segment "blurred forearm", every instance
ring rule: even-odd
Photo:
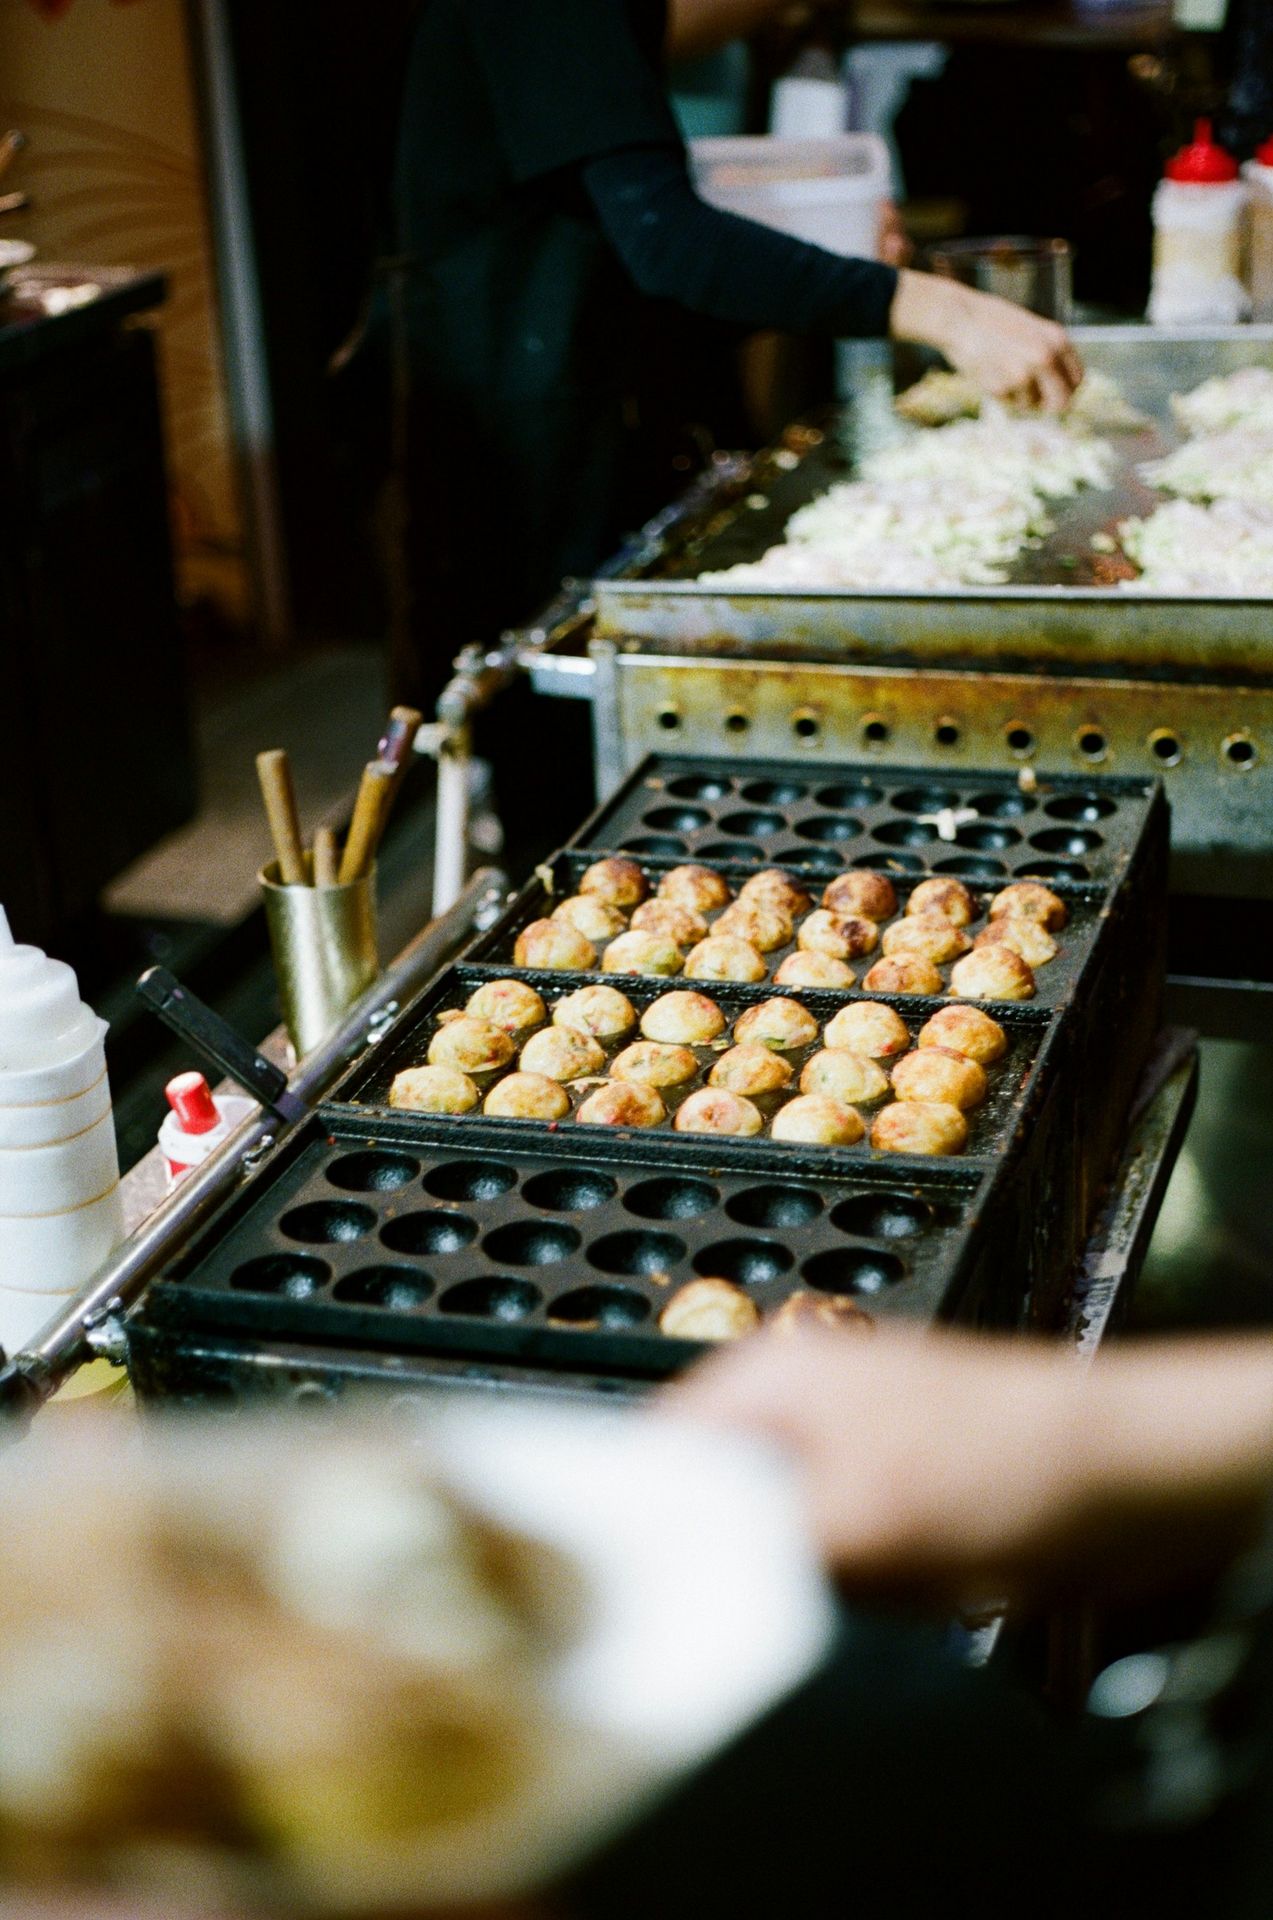
[[[670,0],[668,15],[667,52],[671,60],[693,59],[712,52],[734,39],[749,37],[775,20],[789,14],[813,13],[816,9],[791,4],[791,0]]]

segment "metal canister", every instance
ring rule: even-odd
[[[379,971],[375,901],[375,869],[349,884],[328,886],[282,884],[276,862],[271,862],[259,873],[283,1019],[298,1059],[307,1055],[336,1027],[344,1013],[371,985]]]

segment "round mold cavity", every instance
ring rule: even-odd
[[[729,814],[719,821],[720,830],[727,834],[742,837],[775,835],[786,830],[787,822],[784,814],[749,810]]]
[[[446,1313],[511,1322],[522,1321],[534,1313],[543,1300],[540,1290],[529,1282],[519,1278],[501,1276],[488,1278],[478,1278],[453,1286],[440,1299],[439,1308]]]
[[[1025,816],[1036,810],[1038,802],[1029,796],[1018,791],[1010,790],[999,792],[991,792],[975,795],[966,803],[975,810],[985,819],[1017,819]]]
[[[546,1221],[526,1220],[509,1223],[493,1230],[484,1241],[483,1250],[493,1263],[518,1267],[534,1267],[551,1265],[565,1259],[578,1250],[582,1238],[574,1227]]]
[[[895,810],[914,815],[934,813],[958,807],[960,803],[960,794],[955,790],[933,786],[902,790],[891,796],[890,804]]]
[[[862,1238],[896,1240],[913,1238],[923,1234],[933,1225],[934,1215],[932,1206],[915,1195],[897,1192],[874,1192],[856,1195],[840,1203],[831,1214],[831,1222],[839,1230]]]
[[[405,1154],[380,1150],[370,1150],[344,1155],[331,1162],[326,1169],[326,1178],[334,1187],[351,1192],[394,1192],[410,1184],[420,1174],[420,1162]]]
[[[605,1235],[588,1248],[589,1262],[603,1272],[620,1275],[647,1276],[665,1272],[684,1259],[687,1251],[686,1244],[674,1235],[649,1231],[631,1230]]]
[[[319,1293],[331,1278],[331,1269],[321,1260],[308,1256],[288,1254],[273,1254],[255,1258],[238,1267],[231,1276],[231,1283],[237,1289],[261,1294],[280,1295],[293,1299],[307,1299]]]
[[[1005,877],[1009,870],[1004,862],[985,855],[967,854],[934,863],[934,872],[981,880],[990,880]]]
[[[797,803],[804,798],[806,790],[804,785],[789,781],[771,780],[753,781],[741,788],[741,797],[756,806],[783,806]]]
[[[290,1239],[307,1244],[329,1244],[355,1241],[375,1229],[377,1216],[371,1208],[348,1201],[319,1201],[302,1205],[284,1214],[279,1224],[283,1233]]]
[[[744,1226],[773,1229],[790,1229],[805,1226],[822,1214],[822,1198],[813,1190],[801,1187],[770,1184],[747,1189],[733,1196],[727,1203],[725,1211],[730,1218]]]
[[[518,1177],[516,1169],[503,1163],[456,1160],[436,1166],[426,1175],[423,1185],[428,1194],[443,1200],[480,1202],[493,1200],[515,1187]]]
[[[396,1311],[410,1311],[425,1305],[435,1292],[434,1282],[426,1275],[412,1268],[381,1264],[360,1269],[339,1282],[335,1290],[335,1297],[344,1302],[378,1307]]]
[[[643,824],[657,831],[680,835],[697,832],[711,823],[712,815],[705,809],[688,806],[664,806],[649,809],[643,816]]]
[[[832,785],[819,789],[814,797],[817,804],[829,809],[839,811],[851,811],[877,804],[883,797],[881,789],[863,782],[856,785]]]
[[[887,855],[869,854],[857,857],[850,863],[854,868],[871,870],[882,868],[892,872],[923,872],[925,867],[925,861],[916,855],[899,851],[890,851]]]
[[[681,856],[688,852],[688,846],[684,840],[668,835],[639,834],[623,840],[620,844],[621,851],[636,854],[644,854],[662,857],[674,857]]]
[[[959,845],[982,851],[1003,851],[1020,843],[1023,835],[1015,828],[1007,824],[986,823],[961,827],[956,834],[956,840]]]
[[[716,775],[687,775],[668,783],[665,789],[666,793],[675,799],[706,801],[711,802],[720,800],[732,792],[733,783],[730,779]]]
[[[613,1198],[617,1190],[617,1182],[604,1172],[571,1168],[549,1169],[534,1176],[526,1182],[522,1190],[522,1198],[532,1206],[546,1211],[565,1212],[589,1211],[603,1205]]]
[[[719,1190],[709,1182],[684,1176],[668,1176],[644,1181],[630,1188],[624,1197],[624,1207],[630,1212],[642,1218],[662,1220],[697,1219],[712,1211],[720,1202]]]
[[[831,1250],[814,1256],[802,1268],[803,1277],[815,1289],[833,1294],[876,1295],[902,1279],[905,1271],[902,1261],[895,1254],[867,1249]]]
[[[697,856],[703,860],[724,860],[746,863],[763,863],[766,858],[765,850],[759,845],[745,841],[735,841],[723,842],[716,841],[697,849]]]
[[[881,844],[890,847],[913,847],[930,844],[938,839],[938,830],[934,824],[913,819],[903,819],[886,822],[875,830],[872,837]]]
[[[412,1255],[445,1255],[462,1250],[475,1240],[478,1230],[476,1222],[466,1216],[441,1210],[427,1210],[409,1213],[385,1223],[380,1236],[384,1245],[396,1252]]]
[[[548,1310],[548,1317],[554,1321],[583,1326],[595,1326],[602,1329],[625,1329],[638,1325],[650,1316],[650,1304],[637,1289],[620,1286],[597,1285],[576,1288],[554,1300]]]
[[[776,849],[772,856],[774,864],[790,867],[804,872],[831,876],[838,875],[843,869],[843,856],[831,845],[805,844]]]
[[[809,817],[795,826],[795,832],[804,839],[817,842],[841,842],[857,837],[862,831],[862,824],[860,820],[849,815],[828,813]]]
[[[1080,862],[1046,859],[1042,860],[1028,859],[1021,868],[1023,876],[1047,879],[1054,878],[1085,882],[1091,878],[1090,868]]]
[[[1105,795],[1089,792],[1083,792],[1064,795],[1047,803],[1044,810],[1046,814],[1053,818],[1076,823],[1092,823],[1111,816],[1117,811],[1117,803]]]
[[[773,1280],[788,1271],[793,1263],[793,1256],[787,1248],[776,1243],[739,1239],[717,1243],[704,1249],[695,1257],[694,1266],[700,1275],[723,1278],[744,1285],[758,1285]]]
[[[1048,829],[1031,836],[1031,845],[1045,852],[1072,857],[1078,857],[1098,849],[1103,845],[1103,836],[1094,829],[1078,826],[1068,826]]]

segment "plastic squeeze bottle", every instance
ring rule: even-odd
[[[1248,280],[1252,303],[1252,318],[1259,323],[1273,319],[1273,137],[1269,137],[1258,147],[1253,158],[1243,166],[1242,174],[1250,193]]]
[[[1242,256],[1248,188],[1240,178],[1236,159],[1212,141],[1210,121],[1197,121],[1193,141],[1172,157],[1153,197],[1154,244],[1153,271],[1148,319],[1156,325],[1230,325],[1248,317],[1251,302],[1241,277]]]
[[[160,1127],[159,1140],[169,1188],[209,1157],[257,1105],[247,1096],[212,1093],[204,1074],[194,1071],[180,1074],[166,1084],[165,1093],[170,1110]]]
[[[0,1344],[11,1353],[29,1339],[86,1281],[119,1244],[124,1234],[118,1163],[104,1047],[106,1024],[82,1001],[74,970],[34,947],[16,944],[0,907]]]

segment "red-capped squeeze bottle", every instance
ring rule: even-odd
[[[1241,273],[1249,190],[1234,158],[1213,140],[1211,122],[1201,118],[1195,125],[1193,140],[1171,157],[1153,199],[1154,243],[1153,275],[1148,313],[1150,322],[1164,326],[1229,325],[1247,318],[1251,304]]]
[[[245,1096],[212,1093],[204,1076],[196,1070],[178,1075],[167,1084],[165,1091],[170,1109],[160,1129],[159,1141],[170,1187],[210,1155],[253,1109],[255,1103]]]

